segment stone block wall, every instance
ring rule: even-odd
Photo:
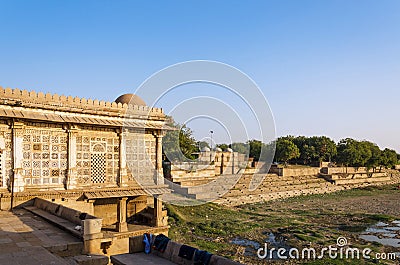
[[[99,217],[103,219],[103,225],[107,226],[115,224],[117,221],[117,199],[113,198],[109,198],[105,199],[97,199],[94,204],[94,215]]]
[[[326,174],[331,174],[348,173],[365,173],[369,171],[366,167],[324,167],[321,169],[321,173]],[[372,171],[373,170],[369,170],[370,171]]]
[[[272,165],[269,171],[271,173],[277,174],[279,176],[301,176],[314,175],[318,175],[320,171],[320,168],[312,167],[291,168],[279,167],[276,165]]]

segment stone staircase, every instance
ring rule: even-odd
[[[205,202],[213,201],[221,197],[232,189],[242,176],[240,175],[222,175],[202,185],[183,187],[175,183],[168,183],[169,187],[173,192],[168,194],[163,194],[160,198],[166,201],[182,205],[194,205],[201,204]]]
[[[322,194],[334,192],[342,190],[363,187],[371,185],[382,185],[400,183],[400,172],[394,170],[381,174],[377,174],[373,177],[366,175],[360,174],[353,178],[341,177],[340,180],[333,181],[324,174],[312,175],[280,176],[276,174],[264,174],[222,175],[213,180],[201,185],[184,187],[174,184],[170,188],[177,192],[165,195],[169,202],[173,201],[182,205],[195,205],[211,201],[216,203],[230,206],[234,206],[249,203],[272,200],[311,194]],[[260,183],[256,189],[250,189],[252,178],[258,179]]]
[[[252,176],[250,175],[243,175],[236,185],[230,191],[220,198],[214,201],[216,203],[233,206],[249,203],[279,199],[302,195],[327,193],[345,189],[343,187],[337,186],[323,179],[313,175],[297,176],[279,176],[275,174],[267,174],[262,182],[256,190],[250,190],[249,187]]]

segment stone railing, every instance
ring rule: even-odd
[[[194,265],[194,259],[190,260],[180,257],[179,254],[180,249],[182,246],[182,244],[169,240],[164,252],[161,252],[157,250],[153,249],[150,255],[153,256],[153,255],[169,261],[175,264],[190,265]],[[144,237],[142,234],[141,236],[137,236],[129,238],[129,253],[132,254],[132,263],[135,259],[135,253],[144,252],[144,245],[143,241]],[[239,265],[242,264],[217,255],[212,255],[210,260],[208,264],[211,265]],[[113,263],[113,256],[111,256],[111,260]],[[118,264],[117,262],[112,264]],[[152,264],[157,264],[156,262]]]
[[[102,254],[101,247],[101,243],[103,239],[103,233],[101,232],[102,226],[102,219],[86,213],[82,212],[36,197],[34,200],[33,207],[24,207],[28,210],[38,215],[57,226],[83,239],[84,245],[83,253],[88,254]],[[80,231],[76,229],[80,227]]]

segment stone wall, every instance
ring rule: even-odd
[[[321,169],[321,173],[326,174],[331,174],[348,173],[365,173],[369,171],[373,171],[371,169],[369,170],[365,167],[325,167]]]
[[[176,164],[171,166],[171,177],[173,182],[178,183],[183,186],[191,186],[206,183],[214,179],[215,179],[215,169],[214,165],[204,165],[197,167],[190,167],[189,163],[185,163],[186,165],[181,164],[177,165]]]
[[[273,173],[278,175],[279,176],[301,176],[314,175],[318,175],[320,171],[320,168],[313,167],[309,167],[293,168],[279,167],[276,165],[272,165],[270,169],[270,173]]]
[[[98,217],[103,219],[103,225],[108,226],[115,225],[118,220],[117,213],[117,207],[118,203],[117,198],[108,198],[104,199],[97,199],[94,203],[93,207],[94,211],[94,215]],[[135,215],[141,212],[149,206],[147,200],[147,196],[138,196],[138,197],[128,201],[127,206],[127,218],[133,220]]]
[[[104,199],[97,199],[94,204],[94,215],[99,217],[103,219],[103,225],[105,226],[114,225],[117,221],[117,199],[115,198],[108,198]]]
[[[388,176],[386,172],[380,172],[374,173],[370,172],[372,173],[342,173],[327,175],[323,175],[324,178],[329,181],[337,185],[343,185],[369,183],[388,182],[390,181],[390,177]]]

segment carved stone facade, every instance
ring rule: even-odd
[[[138,213],[136,209],[143,209],[147,204],[137,198],[150,195],[159,195],[169,191],[163,180],[160,168],[162,157],[160,145],[165,127],[165,116],[161,109],[148,107],[137,95],[128,94],[118,98],[116,102],[109,102],[32,92],[0,87],[0,209],[11,208],[37,197],[64,202],[64,204],[77,205],[91,214],[95,211],[100,212],[105,202],[110,203],[119,209],[120,217],[114,214],[118,224],[127,219],[126,212]],[[154,203],[156,211],[152,223],[158,225],[163,217],[159,206],[159,202],[156,198]],[[82,205],[82,198],[87,201]],[[127,226],[122,224],[121,229]]]
[[[2,188],[10,191],[14,186],[14,192],[19,192],[31,190],[54,190],[119,187],[132,187],[138,184],[153,185],[157,184],[157,177],[161,172],[157,171],[157,159],[161,160],[161,154],[157,154],[157,139],[161,139],[165,117],[161,110],[144,106],[138,106],[113,102],[102,102],[70,97],[0,88],[0,184]]]

